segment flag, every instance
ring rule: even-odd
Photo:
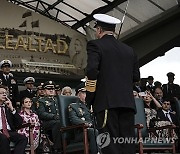
[[[22,15],[22,18],[26,18],[27,17],[32,16],[32,12],[28,10]]]
[[[18,26],[20,27],[26,27],[27,25],[27,21],[26,20],[20,25]]]
[[[39,20],[38,20],[31,22],[31,24],[32,28],[37,27],[39,27]]]

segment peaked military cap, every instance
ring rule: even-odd
[[[93,16],[96,21],[96,23],[94,27],[100,26],[106,28],[115,28],[116,24],[119,24],[121,21],[118,19],[114,17],[104,14],[94,14]]]
[[[12,67],[12,62],[9,60],[3,60],[0,62],[0,66],[1,68],[7,66]]]
[[[80,84],[75,88],[76,96],[80,91],[84,91],[85,92],[86,91],[85,84],[84,82]]]
[[[170,77],[174,77],[176,75],[174,73],[170,72],[166,74],[168,75],[166,76]]]
[[[48,81],[44,83],[43,88],[46,89],[51,88],[55,88],[55,84],[56,85],[54,81]]]
[[[28,77],[24,79],[24,84],[28,84],[35,83],[35,79],[32,77]]]
[[[44,83],[39,83],[41,84],[37,86],[38,91],[39,90],[43,90],[44,88],[43,87]]]
[[[60,85],[55,85],[55,90],[61,90],[61,89]]]

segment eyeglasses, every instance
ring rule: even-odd
[[[2,94],[3,96],[3,94],[7,95],[7,92],[0,92],[0,94]]]

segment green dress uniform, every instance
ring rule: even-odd
[[[93,128],[89,128],[92,127],[93,126],[93,122],[90,110],[87,108],[86,104],[85,104],[79,100],[75,103],[71,103],[68,107],[69,113],[69,118],[72,124],[81,124],[85,123],[89,125],[90,126],[88,129],[88,136],[90,148],[90,150],[92,154],[96,154],[97,152],[96,140],[95,139],[98,133],[98,131],[93,129]],[[83,132],[79,130],[77,130],[77,132],[75,134],[75,140],[78,141],[84,140],[83,139]],[[96,135],[94,134],[95,132],[96,134]]]
[[[44,98],[40,96],[36,96],[38,97],[33,97],[32,99],[32,103],[31,110],[36,113],[37,113],[37,105],[38,107],[37,103],[38,105],[38,100]]]
[[[60,149],[61,142],[60,125],[59,115],[58,102],[56,97],[42,97],[44,98],[40,98],[36,104],[37,106],[37,110],[40,120],[42,120],[42,128],[47,132],[51,131],[53,141],[54,145],[54,149]]]

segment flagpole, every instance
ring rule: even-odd
[[[40,36],[40,22],[39,24],[39,38]]]
[[[126,6],[122,19],[119,31],[117,38],[117,41],[119,39],[122,28],[123,24],[124,24],[124,20],[126,15],[129,4],[129,1],[131,0],[128,0]]]
[[[26,29],[26,34],[25,34],[27,38],[28,33],[27,35],[27,23],[26,26],[25,31]],[[27,22],[27,21],[26,20],[26,22]]]

